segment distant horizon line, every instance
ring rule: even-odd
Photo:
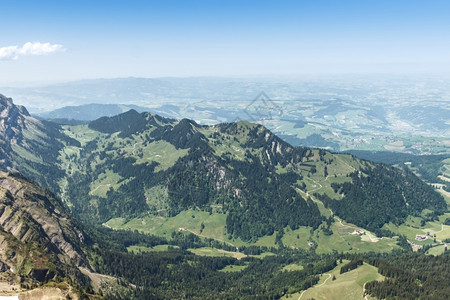
[[[10,88],[27,87],[64,84],[88,81],[102,81],[113,80],[136,79],[211,79],[265,79],[267,80],[280,78],[287,79],[307,79],[310,77],[317,79],[331,79],[330,77],[340,76],[342,80],[342,76],[350,78],[355,76],[376,77],[381,77],[412,78],[410,77],[416,78],[420,76],[432,77],[439,76],[450,76],[450,70],[448,71],[411,72],[369,72],[328,72],[279,74],[258,74],[236,75],[215,75],[169,76],[144,76],[132,75],[128,76],[96,77],[90,77],[55,80],[29,80],[4,82],[0,84],[0,88]]]

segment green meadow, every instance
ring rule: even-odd
[[[358,300],[363,299],[364,287],[365,283],[376,280],[382,280],[383,276],[379,274],[377,268],[366,263],[351,271],[341,274],[340,273],[340,269],[342,265],[349,261],[344,261],[335,268],[329,272],[321,275],[319,282],[313,287],[301,292],[282,298],[285,299],[294,299],[298,300],[305,299],[314,299],[318,300],[322,299],[331,300]],[[335,276],[335,280],[333,280],[333,276]]]

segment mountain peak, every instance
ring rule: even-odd
[[[14,104],[12,98],[7,97],[2,94],[0,94],[0,118],[4,118],[11,114],[11,113],[15,114],[19,113],[26,116],[30,116],[29,112],[27,110],[24,106]]]
[[[14,140],[20,130],[26,128],[27,119],[30,118],[30,114],[28,112],[23,106],[19,106],[14,104],[11,98],[8,98],[0,94],[0,136],[4,139],[9,141]]]
[[[89,128],[101,132],[111,134],[120,131],[122,136],[127,136],[132,134],[141,130],[145,127],[146,123],[145,117],[141,114],[139,114],[136,110],[132,109],[120,114],[112,117],[102,117],[89,123]]]

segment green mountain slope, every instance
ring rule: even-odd
[[[58,152],[66,145],[79,145],[77,141],[69,139],[66,135],[62,134],[59,126],[49,122],[41,122],[30,116],[26,108],[14,105],[11,98],[7,98],[0,93],[0,170],[5,171],[9,171],[20,170],[20,173],[31,179],[35,180],[48,187],[55,192],[59,192],[59,187],[57,183],[58,178],[64,177],[64,172],[59,168],[55,168],[55,163],[58,158]]]
[[[358,157],[369,160],[383,163],[395,166],[400,168],[407,169],[413,172],[423,180],[433,185],[442,191],[450,191],[450,154],[436,155],[415,155],[402,153],[388,152],[364,151],[348,151]]]
[[[86,145],[78,148],[66,147],[64,151],[72,151],[72,156],[61,157],[71,161],[73,166],[67,179],[69,195],[66,200],[73,205],[73,212],[80,217],[103,222],[115,217],[129,218],[154,214],[173,216],[187,209],[201,210],[226,214],[226,229],[228,234],[249,241],[281,231],[288,226],[294,230],[303,225],[316,229],[330,215],[320,202],[312,200],[314,194],[342,218],[377,232],[386,223],[402,224],[408,215],[419,215],[425,207],[440,214],[447,209],[444,199],[411,173],[360,160],[350,155],[336,154],[321,150],[291,146],[260,125],[242,122],[209,126],[200,126],[193,121],[185,120],[177,121],[163,118],[147,113],[140,114],[131,111],[113,118],[102,118],[91,123],[87,127],[73,126],[64,127],[66,134]],[[366,178],[370,184],[365,183],[357,178]]]
[[[319,196],[319,198],[339,216],[350,222],[371,230],[376,231],[384,225],[390,222],[397,224],[402,224],[408,215],[417,215],[425,207],[442,214],[447,208],[445,202],[441,201],[442,197],[430,188],[424,184],[421,180],[411,173],[405,172],[401,172],[391,167],[377,165],[375,168],[369,169],[369,168],[350,174],[352,181],[341,184],[332,184],[334,191],[344,196],[339,200],[333,200],[326,196]]]
[[[325,234],[333,231],[334,213],[342,219],[377,232],[386,224],[401,225],[410,216],[421,217],[422,210],[427,209],[437,216],[447,210],[444,199],[411,173],[358,159],[350,155],[333,153],[323,150],[300,147],[293,147],[260,125],[243,122],[201,126],[190,120],[174,120],[132,110],[113,117],[103,117],[86,125],[53,127],[55,133],[45,149],[37,147],[26,148],[27,152],[46,159],[41,162],[55,172],[48,176],[29,161],[15,165],[20,172],[30,169],[43,175],[35,180],[57,192],[77,218],[97,225],[116,218],[124,218],[124,222],[137,218],[153,216],[169,218],[187,210],[198,211],[224,215],[223,229],[229,238],[238,238],[252,243],[261,237],[282,233],[275,240],[279,242],[286,228],[294,231],[308,228],[314,231],[320,227]],[[32,122],[49,131],[47,125],[31,118]]]

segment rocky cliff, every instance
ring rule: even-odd
[[[27,180],[20,175],[0,172],[0,269],[1,277],[12,282],[18,281],[43,282],[58,277],[82,277],[76,267],[87,264],[83,250],[85,243],[85,234],[51,193]]]

